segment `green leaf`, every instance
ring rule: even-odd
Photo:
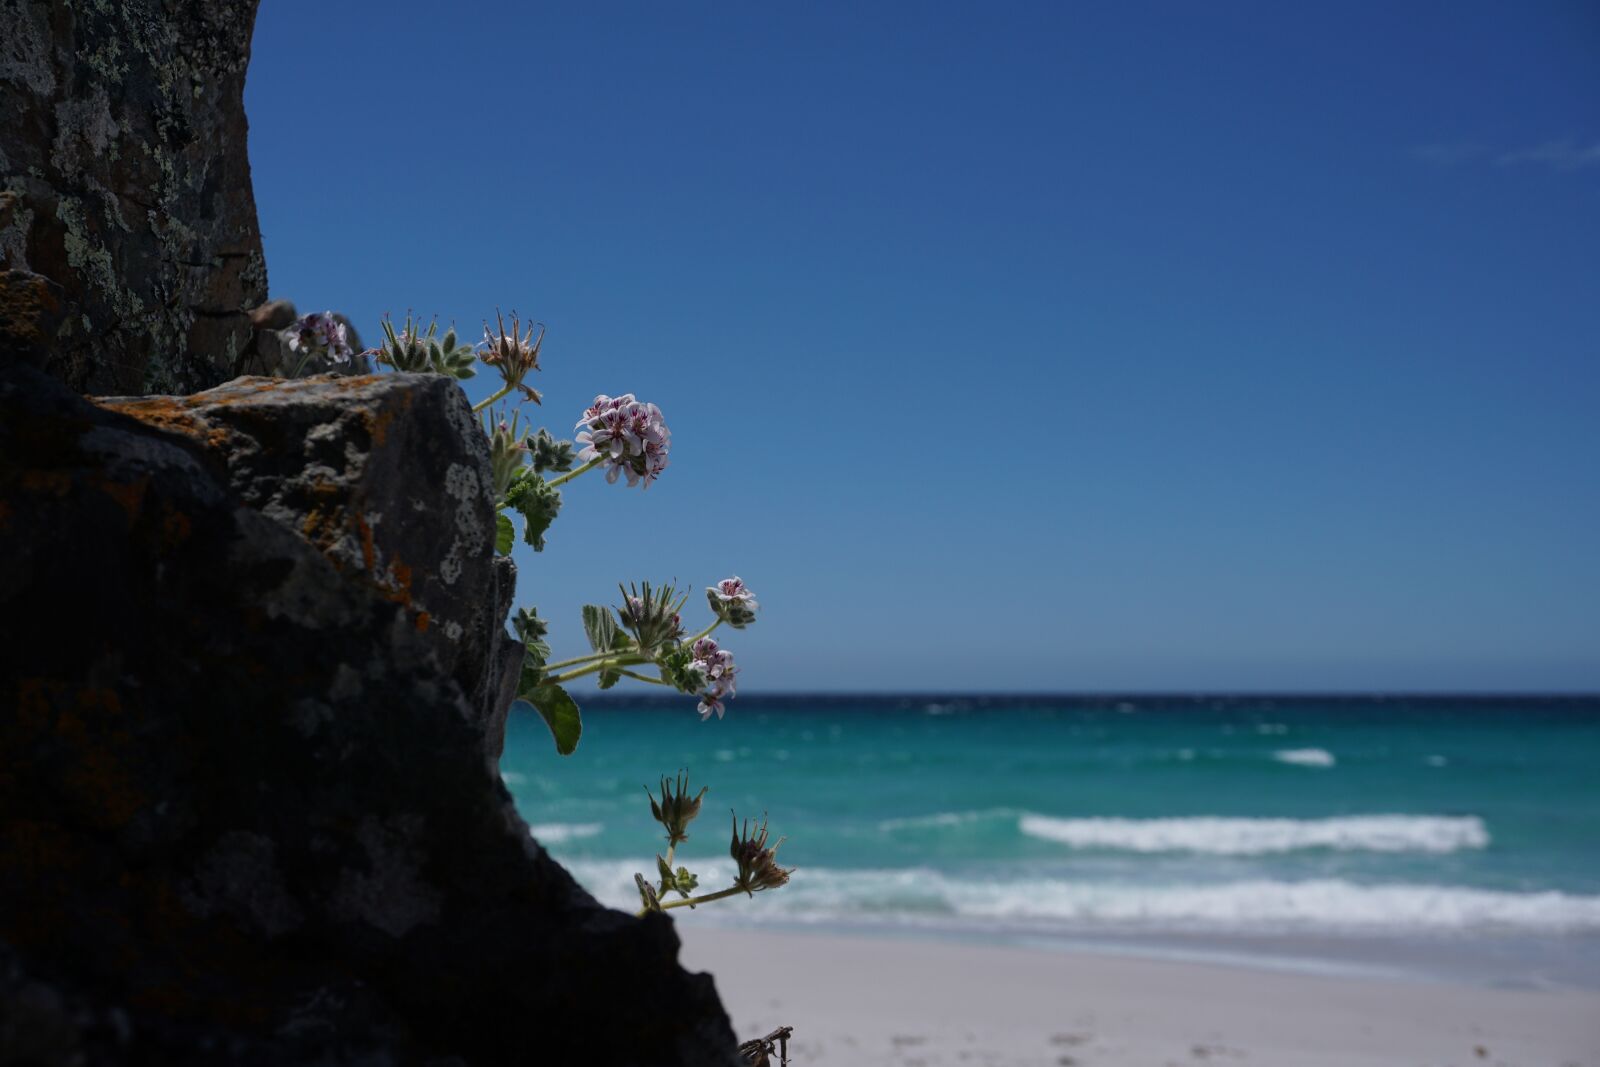
[[[552,732],[558,753],[562,755],[570,755],[578,745],[582,728],[580,712],[575,702],[560,686],[552,683],[543,683],[530,692],[519,694],[537,710]]]
[[[509,555],[513,545],[515,533],[514,526],[509,516],[500,511],[496,516],[496,527],[495,550],[498,555]]]
[[[611,650],[617,627],[609,608],[593,604],[583,606],[582,611],[583,626],[588,640],[595,652],[605,652]]]
[[[566,472],[572,469],[576,456],[575,446],[572,441],[554,439],[547,429],[541,428],[537,434],[530,434],[524,441],[531,454],[531,462],[536,473],[542,473],[547,470],[558,472]]]
[[[525,521],[524,541],[537,551],[544,549],[544,535],[555,518],[561,506],[561,493],[526,467],[523,472],[507,489],[505,503],[523,515]]]
[[[545,665],[550,654],[550,648],[543,639],[548,631],[548,624],[537,617],[536,609],[519,609],[512,617],[512,624],[524,646],[525,652],[519,679],[518,698],[528,700],[528,695],[542,683]]]

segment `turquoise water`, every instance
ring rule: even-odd
[[[587,701],[583,744],[571,759],[557,757],[538,718],[514,713],[501,770],[534,834],[603,901],[636,908],[632,871],[652,872],[661,841],[642,787],[682,768],[712,791],[679,856],[712,889],[728,880],[729,807],[743,816],[769,813],[773,834],[789,837],[778,855],[797,870],[789,887],[723,907],[745,922],[860,924],[972,934],[1248,934],[1405,937],[1594,935],[1600,926],[1600,699],[1431,699],[796,697],[740,697],[723,721],[700,722],[689,701]]]

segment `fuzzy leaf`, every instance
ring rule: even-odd
[[[537,688],[542,682],[545,664],[550,654],[549,645],[543,640],[548,631],[548,624],[537,617],[536,609],[520,609],[512,616],[512,624],[525,648],[518,689],[518,698],[527,699],[526,694]]]
[[[542,551],[545,545],[544,535],[555,518],[561,506],[561,495],[559,490],[549,486],[546,481],[529,470],[525,470],[508,488],[505,504],[521,513],[525,521],[523,540],[537,551]]]
[[[497,555],[508,555],[511,551],[514,542],[515,530],[511,518],[502,512],[498,512],[496,516],[496,527],[495,550]]]
[[[583,624],[586,636],[593,650],[597,652],[610,651],[613,639],[617,632],[617,627],[609,608],[592,604],[583,606],[582,611]]]
[[[537,710],[552,732],[558,753],[562,755],[570,755],[578,745],[582,728],[580,712],[575,702],[560,686],[552,683],[544,683],[527,692],[518,694]]]

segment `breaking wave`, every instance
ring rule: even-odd
[[[927,869],[871,870],[801,868],[782,891],[758,895],[759,906],[740,910],[740,922],[861,922],[962,927],[1006,926],[1032,929],[1348,933],[1557,932],[1600,931],[1600,896],[1548,892],[1515,892],[1426,884],[1360,884],[1334,879],[1291,881],[1264,880],[1165,885],[1112,882],[1085,882],[1039,877],[1004,879],[956,876]],[[607,904],[637,909],[632,872],[653,870],[654,862],[577,860],[569,865],[581,882]],[[731,865],[721,862],[696,865],[702,885],[716,885],[732,877]]]
[[[531,825],[529,829],[532,836],[543,844],[557,844],[595,836],[604,831],[604,823],[583,823],[577,824],[551,823]]]
[[[1324,768],[1334,767],[1337,762],[1335,756],[1327,750],[1318,748],[1303,748],[1278,750],[1273,753],[1273,759],[1288,764],[1311,767]]]
[[[1490,837],[1482,820],[1474,816],[1377,815],[1308,819],[1217,817],[1154,818],[1148,819],[1108,818],[1063,819],[1023,813],[1018,822],[1022,834],[1079,848],[1143,852],[1185,852],[1224,855],[1259,855],[1313,849],[1348,851],[1443,853],[1487,847]]]

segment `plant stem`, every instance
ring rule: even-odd
[[[545,670],[548,671],[588,662],[616,654],[612,652],[594,652],[585,655],[545,665]]]
[[[479,403],[473,406],[471,410],[475,414],[479,412],[493,403],[503,398],[512,392],[513,386],[507,385]]]
[[[659,678],[654,678],[631,671],[624,668],[618,668],[619,673],[627,677],[642,681],[647,683],[670,687],[670,683],[666,682]]]
[[[649,661],[639,656],[634,656],[611,660],[604,660],[557,675],[547,675],[545,681],[552,683],[559,683],[567,681],[609,668],[644,663]]]
[[[718,618],[709,626],[697,634],[685,640],[683,643],[691,646],[697,641],[707,636],[722,624],[722,619]]]
[[[598,466],[604,461],[606,457],[597,457],[584,465],[546,482],[547,486],[553,488],[561,485]]]
[[[695,905],[728,897],[744,891],[736,886],[730,888],[701,896],[661,903],[660,907],[664,910],[671,908]]]

